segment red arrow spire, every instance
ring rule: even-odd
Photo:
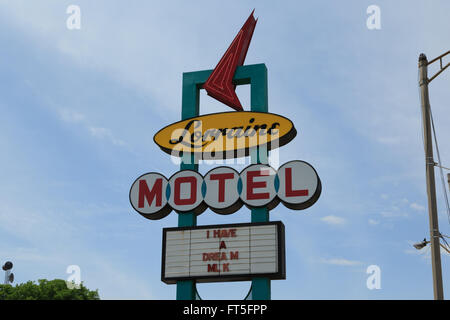
[[[243,65],[257,20],[253,18],[254,9],[249,17],[213,71],[203,86],[203,87],[207,92],[207,94],[216,99],[238,111],[244,110],[235,92],[235,85],[233,85],[232,80],[237,67]]]

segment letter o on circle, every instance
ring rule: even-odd
[[[198,172],[191,170],[183,170],[176,173],[170,178],[168,183],[170,192],[168,200],[169,205],[178,213],[189,212],[191,211],[197,214],[202,213],[206,208],[203,201],[202,191],[203,177]]]

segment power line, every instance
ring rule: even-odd
[[[446,246],[450,248],[450,245],[448,243],[442,235],[441,233],[441,239],[445,242]]]

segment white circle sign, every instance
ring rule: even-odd
[[[158,173],[151,172],[143,175],[136,179],[130,190],[129,197],[131,205],[135,210],[148,219],[155,220],[160,219],[168,215],[172,209],[168,204],[166,193],[166,189],[169,181],[162,175]]]
[[[204,180],[206,184],[206,192],[204,200],[210,209],[217,213],[224,214],[232,213],[238,210],[242,205],[242,201],[240,201],[238,190],[239,173],[235,170],[229,167],[218,167],[211,170],[205,175]]]
[[[320,195],[321,191],[321,185],[320,180],[314,168],[306,162],[297,160],[293,160],[284,164],[279,168],[277,173],[279,180],[279,186],[277,194],[279,198],[287,208],[298,210],[304,209],[314,204]]]
[[[183,170],[174,174],[169,180],[170,195],[169,196],[168,202],[172,208],[178,212],[186,212],[193,211],[197,214],[201,213],[207,208],[204,206],[200,206],[203,202],[202,189],[203,179],[202,175],[195,171],[191,170]]]
[[[242,171],[240,176],[242,183],[242,190],[240,197],[245,204],[252,207],[261,207],[270,205],[274,201],[277,194],[275,188],[275,183],[276,171],[268,165],[262,164],[255,164],[249,166]]]

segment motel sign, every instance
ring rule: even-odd
[[[163,228],[162,244],[161,280],[167,284],[176,284],[178,300],[194,300],[199,298],[195,283],[234,281],[251,281],[248,297],[256,300],[271,299],[270,280],[286,279],[285,256],[285,230],[282,221],[270,221],[268,213],[280,203],[290,210],[304,210],[313,205],[320,196],[322,188],[320,178],[311,164],[302,160],[293,160],[285,163],[276,170],[268,164],[268,152],[291,142],[297,134],[294,124],[286,117],[268,112],[267,67],[263,64],[243,65],[256,23],[253,11],[213,71],[207,70],[183,73],[182,110],[181,120],[164,127],[155,134],[153,139],[162,151],[181,160],[180,170],[167,177],[160,173],[150,172],[141,175],[132,184],[129,194],[130,205],[141,215],[150,220],[162,219],[174,211],[178,216],[178,227]],[[228,215],[246,207],[249,211],[250,223],[211,225],[197,225],[197,217],[208,209],[217,214]],[[223,166],[216,167],[203,175],[198,172],[199,161],[205,159],[227,159],[249,157],[253,163],[239,172],[231,167]],[[205,89],[209,95],[230,107],[236,111],[200,115],[199,110],[200,89]],[[250,84],[250,110],[244,110],[235,92],[235,86]]]

